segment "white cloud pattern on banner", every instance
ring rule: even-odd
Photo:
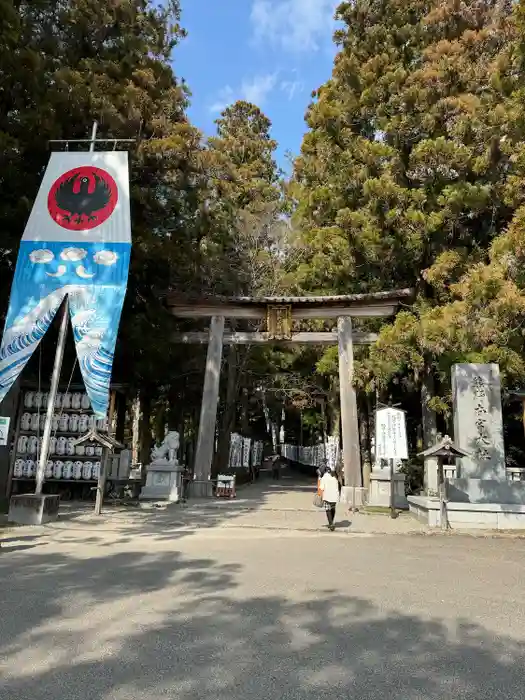
[[[61,259],[67,261],[76,262],[81,260],[87,256],[87,250],[80,248],[70,247],[63,250],[60,255]]]
[[[50,262],[54,259],[54,255],[51,250],[43,249],[38,249],[40,250],[35,250],[30,253],[29,257],[31,261],[35,264],[42,264]]]
[[[94,277],[96,273],[91,273],[88,271],[86,269],[83,265],[81,265],[76,268],[76,271],[77,275],[83,279],[90,279]]]
[[[115,265],[118,259],[118,255],[114,251],[106,250],[101,250],[94,254],[93,258],[96,263],[102,265],[107,266]]]
[[[116,252],[109,250],[100,250],[93,254],[93,259],[96,264],[108,267],[116,264],[118,257]],[[87,255],[87,250],[80,248],[69,247],[61,251],[60,258],[68,262],[78,262],[84,259]],[[28,256],[33,264],[44,264],[51,263],[55,257],[52,251],[45,249],[39,249],[32,251]],[[83,265],[78,265],[75,269],[76,275],[80,278],[86,280],[92,279],[96,276],[96,272],[91,272]],[[55,271],[45,271],[46,276],[53,278],[60,278],[67,274],[67,266],[61,263]]]
[[[46,270],[46,275],[50,277],[53,277],[58,278],[63,276],[67,272],[67,268],[66,265],[62,264],[60,265],[59,265],[56,272],[55,273],[47,272]]]

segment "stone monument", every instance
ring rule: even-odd
[[[452,388],[454,415],[454,435],[455,443],[470,456],[459,459],[459,468],[456,478],[506,481],[505,456],[504,449],[500,377],[498,364],[455,364],[452,370]]]
[[[180,444],[180,439],[178,431],[169,431],[160,446],[155,446],[151,453],[152,460],[147,469],[146,483],[140,495],[140,500],[166,500],[170,502],[179,502],[181,493],[181,476],[183,468],[179,463],[177,456]]]
[[[410,511],[429,526],[443,525],[443,514],[447,518],[448,526],[456,527],[490,529],[525,529],[525,482],[508,480],[505,461],[499,367],[495,364],[458,364],[452,368],[452,382],[455,442],[461,457],[457,460],[456,476],[448,479],[445,472],[440,499],[423,496],[409,496]],[[435,446],[423,452],[424,457],[430,455]],[[443,469],[449,471],[454,470],[450,466]]]

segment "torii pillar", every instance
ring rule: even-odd
[[[194,495],[211,496],[211,467],[213,460],[215,437],[215,430],[218,406],[225,320],[225,316],[213,316],[211,319],[201,407],[198,435],[195,459],[195,469]]]
[[[340,397],[341,423],[344,472],[344,486],[349,487],[362,487],[361,461],[358,418],[356,394],[353,384],[354,374],[354,364],[352,326],[352,320],[350,316],[343,316],[338,318],[338,343],[339,365]]]

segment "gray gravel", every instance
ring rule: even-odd
[[[379,698],[472,700],[525,698],[525,569],[522,540],[473,539],[468,537],[370,536],[323,533],[205,530],[173,536],[116,537],[110,530],[72,528],[27,535],[11,532],[0,553],[1,604],[0,655],[0,696],[2,700],[192,700],[375,699]]]

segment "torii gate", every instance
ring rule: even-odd
[[[204,484],[203,495],[207,495],[206,483],[210,479],[213,458],[223,344],[302,343],[331,345],[338,344],[343,458],[346,487],[358,487],[362,485],[358,419],[356,396],[353,386],[354,363],[353,344],[372,344],[377,338],[377,334],[352,331],[352,318],[388,317],[394,315],[400,303],[408,301],[414,295],[410,288],[387,292],[333,296],[295,297],[242,297],[202,299],[191,303],[181,301],[179,296],[171,295],[167,298],[167,306],[173,315],[182,318],[211,318],[209,332],[176,333],[171,342],[208,345],[195,463],[195,480]],[[337,330],[326,332],[292,332],[292,322],[302,319],[337,319]],[[227,319],[246,319],[266,324],[266,332],[225,332],[225,321]]]

